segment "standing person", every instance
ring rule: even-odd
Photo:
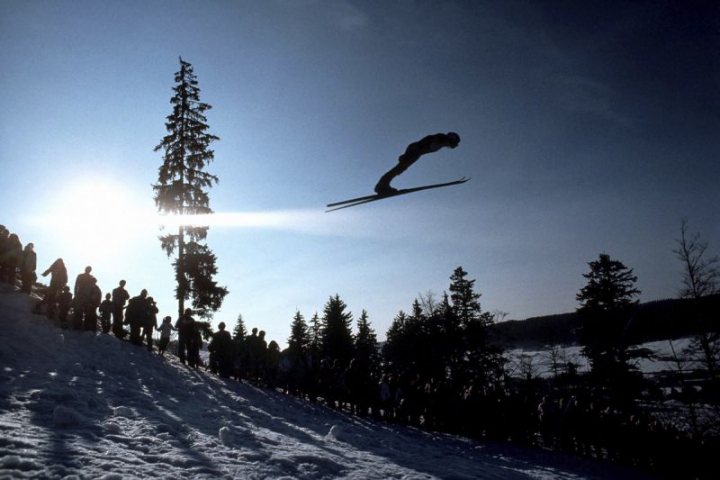
[[[76,278],[74,287],[73,304],[73,328],[79,330],[83,329],[84,321],[84,317],[87,305],[91,297],[94,283],[91,281],[96,278],[91,275],[92,268],[91,266],[87,266],[82,274],[79,274]]]
[[[218,325],[219,331],[213,334],[212,340],[208,346],[208,349],[213,359],[211,363],[211,370],[213,370],[221,376],[229,376],[232,372],[234,357],[234,346],[231,335],[226,329],[226,325],[223,321]]]
[[[7,238],[5,253],[2,260],[3,262],[3,268],[5,271],[5,278],[7,283],[13,286],[15,286],[17,271],[21,261],[23,252],[22,245],[17,235],[13,233],[9,235],[8,240]]]
[[[5,261],[5,256],[8,246],[9,236],[10,232],[6,228],[4,225],[0,225],[0,281],[6,281],[7,277],[7,271]]]
[[[157,318],[157,314],[159,311],[153,297],[148,297],[147,300],[146,311],[144,320],[142,336],[146,338],[146,345],[149,351],[152,352],[153,342],[153,332],[158,329]]]
[[[545,447],[553,447],[555,442],[555,428],[557,416],[557,406],[553,400],[549,395],[545,395],[538,406],[537,411],[538,411],[539,427],[543,442]]]
[[[126,332],[123,327],[125,303],[130,299],[129,294],[125,288],[126,282],[125,280],[121,280],[118,287],[112,290],[112,304],[113,308],[112,311],[113,323],[112,327],[114,335],[119,338],[125,338]]]
[[[48,318],[53,318],[58,298],[62,293],[64,288],[67,284],[68,280],[67,270],[62,258],[58,258],[46,271],[42,273],[43,278],[49,274],[51,275],[50,284],[42,301],[36,305],[35,312],[39,313],[43,305],[45,305]]]
[[[252,328],[251,335],[246,338],[244,343],[245,348],[244,363],[245,375],[248,380],[253,380],[255,375],[257,362],[256,357],[257,345],[259,341],[258,332],[258,328]]]
[[[83,329],[89,331],[96,332],[97,328],[97,311],[102,299],[102,293],[97,284],[97,279],[93,276],[90,280],[89,294],[84,306],[84,322]]]
[[[163,321],[159,328],[160,332],[160,340],[158,346],[158,350],[161,357],[164,357],[164,352],[166,351],[170,341],[171,335],[173,330],[176,330],[172,325],[170,316],[163,317]]]
[[[273,388],[277,387],[278,374],[281,352],[278,343],[274,340],[269,342],[267,349],[264,370],[263,381],[266,387]]]
[[[254,354],[255,356],[255,377],[258,381],[262,380],[264,373],[266,365],[267,355],[267,342],[265,339],[266,332],[262,329],[258,334],[258,339],[255,345],[256,349]]]
[[[200,326],[197,322],[192,322],[188,350],[188,365],[196,369],[201,365],[200,352],[202,345],[202,336]]]
[[[101,321],[102,333],[108,334],[110,330],[111,326],[110,321],[111,314],[113,310],[113,304],[111,300],[111,293],[106,293],[105,298],[99,307]]]
[[[181,317],[176,321],[175,327],[178,332],[178,355],[181,363],[186,364],[186,351],[188,355],[191,350],[191,338],[194,331],[195,320],[192,316],[192,310],[188,307]]]
[[[147,290],[143,289],[139,295],[130,299],[127,306],[125,323],[129,323],[130,327],[130,342],[136,345],[142,345],[141,332],[142,327],[145,325],[148,313],[147,294]]]
[[[61,329],[68,329],[68,314],[73,302],[73,297],[70,291],[69,286],[65,285],[62,290],[62,293],[58,296],[57,300],[58,308],[58,316],[60,323]]]
[[[20,264],[20,269],[22,285],[21,290],[22,292],[30,294],[32,289],[32,286],[37,279],[36,271],[37,263],[37,256],[34,250],[34,243],[28,243],[23,251],[23,252]]]

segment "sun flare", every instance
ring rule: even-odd
[[[49,214],[48,222],[54,230],[56,237],[66,248],[70,247],[77,253],[81,253],[90,259],[118,252],[138,237],[141,232],[157,224],[154,213],[142,208],[139,202],[134,200],[133,193],[116,183],[106,180],[87,180],[69,185],[58,194]]]

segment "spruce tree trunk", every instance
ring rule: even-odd
[[[184,280],[183,270],[182,266],[184,265],[184,226],[179,226],[178,255],[176,277],[179,286],[183,285]],[[184,306],[185,288],[183,287],[179,293],[178,298],[179,303],[178,304],[178,320],[183,314],[185,309]]]
[[[185,137],[187,110],[187,93],[185,68],[184,63],[181,67],[182,88],[181,107],[180,154],[182,159],[179,173],[180,177],[181,191],[184,192],[185,182],[185,177],[184,173],[185,165]],[[178,248],[178,255],[176,272],[179,290],[178,295],[178,319],[184,314],[184,300],[186,292],[184,271],[185,267],[184,258],[185,251],[184,236],[184,226],[180,225],[179,229]],[[183,217],[185,213],[185,197],[183,192],[180,201],[180,216]]]

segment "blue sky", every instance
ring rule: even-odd
[[[356,318],[364,308],[381,338],[398,310],[407,310],[418,295],[446,290],[453,270],[461,264],[476,281],[484,310],[501,310],[518,319],[573,310],[589,263],[604,251],[635,270],[644,301],[676,296],[682,271],[672,252],[684,216],[717,253],[720,243],[719,12],[707,2],[652,2],[396,1],[33,1],[0,2],[0,103],[1,222],[36,246],[41,271],[62,255],[73,277],[91,264],[104,292],[124,277],[133,296],[146,287],[159,303],[162,314],[176,315],[171,266],[156,239],[159,230],[142,216],[154,211],[152,189],[162,157],[152,149],[161,141],[179,55],[194,65],[203,100],[214,107],[207,114],[210,132],[220,137],[210,169],[221,181],[211,192],[211,207],[226,219],[211,228],[207,243],[218,256],[219,281],[231,291],[215,320],[232,324],[241,312],[248,326],[266,329],[269,337],[284,344],[296,308],[308,318],[333,294],[340,294]],[[392,183],[400,188],[472,177],[465,185],[405,196],[326,215],[325,203],[367,194],[409,144],[431,133],[457,131],[463,140],[458,148],[427,155]]]

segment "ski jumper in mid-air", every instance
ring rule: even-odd
[[[445,147],[456,148],[460,142],[459,134],[452,132],[445,134],[441,133],[429,135],[418,141],[410,144],[402,155],[398,159],[398,164],[380,178],[374,189],[375,192],[380,195],[395,193],[397,190],[390,186],[391,181],[405,171],[419,159],[423,155],[437,151]]]
[[[459,145],[460,139],[458,133],[450,132],[446,134],[441,133],[429,135],[418,141],[410,144],[399,158],[396,166],[382,176],[374,188],[375,194],[327,204],[328,209],[326,213],[388,198],[431,189],[461,184],[466,182],[470,179],[465,177],[454,181],[398,190],[390,186],[392,180],[405,171],[423,155],[434,152],[446,147],[455,148]]]

